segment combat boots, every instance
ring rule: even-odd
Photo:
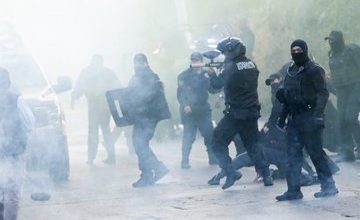
[[[297,191],[291,192],[292,191],[288,191],[286,192],[285,193],[281,195],[276,197],[276,200],[279,201],[298,200],[303,198],[303,195],[301,191]]]
[[[242,177],[242,174],[238,171],[233,171],[232,173],[228,174],[227,175],[226,180],[223,186],[222,187],[223,190],[230,188],[234,183]]]
[[[226,174],[224,170],[221,170],[218,174],[211,178],[208,182],[209,185],[218,185],[220,184],[220,180],[226,176]]]
[[[155,182],[154,177],[152,173],[153,172],[148,172],[150,173],[142,173],[139,180],[132,184],[133,187],[136,188],[145,187],[153,185]]]
[[[273,184],[273,178],[269,175],[270,176],[263,177],[263,180],[264,186],[272,186]]]
[[[168,175],[169,170],[161,161],[158,166],[154,171],[154,182],[156,182],[163,178],[167,173]]]
[[[190,169],[191,167],[190,163],[189,165],[189,160],[183,159],[181,162],[181,168],[184,169]]]
[[[314,197],[317,198],[328,197],[333,196],[337,194],[338,194],[338,189],[336,188],[334,184],[329,185],[324,187],[322,185],[321,190],[321,191],[314,194]]]

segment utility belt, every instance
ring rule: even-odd
[[[299,105],[294,105],[290,107],[288,107],[289,115],[293,116],[306,112],[312,111],[315,108],[309,104],[305,105],[307,104],[297,104]]]
[[[245,120],[248,119],[258,119],[260,116],[260,108],[259,106],[255,106],[247,108],[243,108],[232,105],[226,104],[225,106],[225,110],[223,111],[224,115],[230,116],[231,117],[235,119]]]
[[[233,109],[237,109],[237,106],[235,105],[225,104],[225,108],[223,112],[225,115],[231,113],[229,112]]]

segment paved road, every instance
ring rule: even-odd
[[[171,170],[170,174],[153,187],[141,189],[132,189],[131,184],[138,176],[136,157],[129,155],[123,143],[118,143],[118,164],[114,166],[103,165],[101,161],[105,156],[105,151],[101,149],[98,159],[93,167],[85,165],[86,157],[85,145],[77,145],[70,148],[72,172],[70,182],[59,186],[53,186],[46,188],[53,196],[49,202],[32,202],[29,197],[30,188],[25,188],[20,216],[20,220],[86,220],[101,220],[124,219],[144,220],[159,219],[294,219],[343,219],[347,218],[360,219],[360,178],[358,174],[360,170],[360,164],[341,164],[342,171],[336,178],[341,193],[334,198],[322,199],[316,199],[311,195],[318,190],[319,186],[304,187],[304,200],[296,202],[275,202],[274,197],[285,190],[285,181],[276,181],[274,187],[265,187],[252,181],[255,175],[253,169],[249,168],[243,169],[243,178],[232,188],[224,192],[218,187],[209,186],[205,183],[209,177],[217,171],[216,167],[207,166],[206,156],[200,142],[196,142],[192,158],[192,169],[185,171],[179,168],[180,143],[164,144],[155,144],[155,149]]]
[[[86,159],[86,139],[85,132],[86,124],[82,123],[87,117],[80,110],[67,114],[72,117],[68,129],[70,141],[71,176],[70,181],[66,184],[54,186],[47,182],[30,184],[25,187],[19,220],[109,220],[128,219],[132,220],[193,219],[252,219],[283,220],[324,219],[360,219],[360,163],[346,164],[340,164],[341,172],[335,176],[340,192],[338,196],[326,199],[315,199],[312,194],[320,189],[318,185],[304,188],[304,199],[300,201],[279,203],[274,200],[275,196],[287,189],[284,181],[276,181],[274,187],[265,187],[260,184],[251,182],[255,176],[253,168],[243,168],[243,178],[227,191],[222,191],[220,187],[208,186],[207,181],[219,168],[207,166],[205,150],[200,141],[196,142],[191,159],[193,169],[184,171],[179,168],[180,154],[180,142],[166,143],[153,143],[155,150],[171,170],[170,174],[153,187],[139,189],[133,189],[131,185],[138,177],[136,156],[128,155],[124,138],[121,138],[117,146],[118,162],[116,166],[108,166],[101,163],[105,156],[105,150],[100,147],[99,155],[94,166],[89,166],[85,163]],[[39,188],[52,194],[51,200],[47,202],[35,202],[30,199],[30,192],[39,190]],[[84,124],[80,129],[75,126]]]

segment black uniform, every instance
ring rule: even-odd
[[[160,161],[158,159],[148,144],[154,135],[155,129],[158,122],[163,119],[169,118],[170,116],[169,108],[165,99],[163,85],[158,76],[148,67],[141,70],[136,71],[134,76],[131,79],[128,87],[129,95],[133,97],[131,106],[134,106],[133,110],[128,116],[130,121],[134,123],[132,138],[135,151],[138,157],[139,167],[142,173],[140,183],[134,184],[135,187],[150,185],[161,177],[156,175],[163,175],[168,172],[164,164]],[[143,180],[145,180],[145,184],[143,184]]]
[[[358,45],[354,44],[345,45],[345,44],[342,32],[338,31],[332,31],[327,39],[328,39],[331,47],[329,54],[329,65],[331,72],[331,82],[337,97],[337,105],[339,125],[338,130],[341,149],[340,148],[345,160],[352,161],[355,159],[354,148],[357,144],[359,148],[360,140],[360,127],[358,119],[360,108],[360,61],[360,48]]]
[[[234,177],[235,170],[230,159],[228,146],[236,134],[239,134],[250,157],[254,163],[256,168],[263,175],[265,179],[270,176],[268,164],[265,160],[259,145],[257,144],[258,140],[258,126],[257,121],[260,115],[259,111],[260,109],[257,90],[258,83],[257,83],[259,72],[255,64],[244,55],[244,51],[236,56],[232,57],[227,57],[227,51],[225,51],[226,60],[223,72],[217,76],[213,74],[210,79],[211,85],[216,89],[224,88],[226,110],[223,117],[214,131],[213,142],[213,149],[219,161],[220,167],[225,170],[228,179]],[[227,181],[223,187],[226,189]],[[238,174],[236,180],[240,178]],[[272,185],[272,182],[266,185]],[[229,40],[231,45],[231,37]]]
[[[259,141],[262,146],[265,157],[269,164],[275,165],[278,169],[272,172],[272,176],[274,179],[285,178],[287,167],[287,145],[285,132],[277,126],[277,121],[282,111],[282,104],[276,98],[276,91],[283,85],[284,77],[280,69],[278,73],[270,75],[266,82],[267,85],[271,85],[271,94],[272,108],[270,116],[264,127],[260,132]],[[301,186],[311,185],[317,182],[317,178],[315,177],[315,173],[304,157],[302,168],[308,173],[302,173],[301,178]],[[232,161],[233,165],[235,169],[240,169],[243,167],[255,166],[248,154],[245,152],[236,156]],[[226,176],[225,172],[223,170],[207,182],[211,185],[217,185],[220,183],[220,179]],[[339,169],[336,164],[327,157],[332,172],[336,173]],[[289,67],[289,64],[284,65]]]
[[[315,194],[316,197],[329,196],[337,193],[331,171],[328,165],[325,152],[322,147],[322,133],[324,125],[323,114],[329,95],[326,85],[325,78],[325,73],[322,67],[310,60],[307,53],[307,46],[305,42],[301,40],[297,40],[292,43],[291,48],[301,47],[303,52],[299,53],[292,53],[293,58],[295,63],[289,67],[284,83],[284,88],[278,91],[277,96],[283,104],[282,114],[279,121],[280,127],[283,127],[286,118],[288,118],[286,133],[288,148],[288,160],[287,177],[288,191],[284,194],[277,197],[279,201],[302,198],[302,194],[300,190],[300,177],[303,158],[303,147],[305,147],[316,169],[321,185],[321,192]]]
[[[197,128],[199,130],[204,138],[204,143],[207,149],[209,159],[209,163],[214,163],[215,158],[211,144],[212,140],[213,130],[210,105],[208,101],[209,92],[212,92],[210,85],[208,72],[199,70],[200,72],[193,68],[189,68],[178,76],[178,82],[177,97],[180,104],[180,109],[181,119],[184,126],[184,133],[182,143],[182,165],[185,165],[189,163],[189,157],[192,146],[196,138]],[[187,106],[191,108],[191,112],[187,113],[183,110]]]

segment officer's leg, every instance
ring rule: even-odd
[[[152,170],[151,165],[150,165],[148,160],[148,156],[150,153],[149,145],[147,136],[144,132],[144,127],[143,123],[135,123],[133,129],[133,133],[132,135],[134,147],[138,158],[139,168],[142,172],[148,174],[152,174]]]
[[[115,154],[114,139],[111,133],[110,128],[110,114],[108,115],[103,115],[100,124],[101,129],[104,139],[104,145],[106,149],[108,156],[108,157],[104,162],[112,164],[115,163]]]
[[[242,123],[238,123],[238,131],[246,149],[251,159],[255,165],[256,170],[260,172],[260,174],[265,178],[270,176],[269,165],[265,159],[263,151],[262,146],[257,143],[258,141],[258,130],[257,119],[253,119],[249,120],[245,120],[240,122]]]
[[[295,193],[301,192],[300,191],[300,178],[303,160],[303,150],[302,152],[303,147],[302,140],[299,139],[299,132],[297,128],[292,125],[292,123],[289,123],[287,130],[287,134],[286,135],[288,147],[287,154],[287,165],[286,176],[287,180],[288,192]]]
[[[126,146],[127,144],[129,154],[135,154],[135,152],[132,140],[132,127],[125,127],[124,130],[124,135],[126,139]]]
[[[232,174],[235,170],[233,166],[232,165],[232,161],[230,156],[229,155],[229,151],[228,146],[237,132],[236,127],[236,122],[234,119],[227,115],[225,115],[221,120],[218,125],[214,130],[212,144],[214,152],[219,162],[219,166],[225,171],[227,175]]]
[[[151,149],[149,143],[150,145],[150,141],[154,135],[155,129],[157,123],[153,121],[147,120],[142,122],[134,124],[133,135],[133,142],[135,149],[136,154],[138,155],[140,168],[142,171],[147,172],[155,169],[159,162],[155,155]]]
[[[182,142],[182,156],[181,167],[185,169],[190,168],[189,162],[189,158],[192,146],[196,138],[197,127],[196,126],[195,120],[193,117],[187,116],[183,121],[184,126],[184,130]]]
[[[242,141],[240,135],[237,134],[234,138],[233,140],[236,150],[236,155],[242,154],[242,153],[246,152],[246,150]]]
[[[219,123],[217,127],[215,128],[213,136],[213,144],[212,144],[214,152],[219,162],[220,167],[223,169],[227,177],[225,182],[222,188],[224,190],[232,186],[235,182],[241,178],[242,174],[234,169],[231,158],[230,159],[228,146],[233,139],[236,133],[237,133],[236,124],[239,122],[228,115],[225,115]]]
[[[352,104],[348,100],[349,97],[348,90],[338,90],[337,95],[338,118],[339,122],[339,130],[340,138],[341,152],[343,155],[345,160],[354,160],[354,155],[353,144],[352,133],[351,120],[347,120],[349,119],[348,113],[349,109]]]
[[[301,140],[299,140],[299,135],[298,128],[295,127],[292,121],[289,121],[288,123],[286,135],[286,141],[288,145],[287,154],[287,162],[286,177],[288,189],[285,193],[276,197],[276,200],[280,201],[293,200],[302,199],[303,197],[301,190],[301,183],[300,179],[301,177],[301,171],[303,155],[303,150],[302,152],[303,145],[301,144]]]
[[[169,171],[165,164],[159,160],[158,159],[152,150],[149,145],[150,140],[153,138],[158,121],[151,120],[147,120],[145,124],[144,123],[144,128],[143,132],[144,132],[146,138],[147,148],[149,150],[148,157],[148,162],[154,174],[154,182],[158,181],[159,180],[165,176]]]
[[[208,156],[209,162],[210,165],[218,163],[215,155],[213,149],[212,144],[213,130],[214,130],[211,119],[211,112],[209,111],[201,116],[198,120],[198,126],[201,134],[204,138],[204,143],[207,149]]]
[[[242,168],[243,167],[247,167],[254,166],[253,162],[252,161],[247,152],[246,152],[236,156],[232,161],[233,168],[236,170],[238,170]],[[220,184],[220,180],[226,176],[224,169],[221,169],[221,171],[210,179],[208,182],[209,185],[218,185]]]
[[[360,98],[359,94],[360,90],[360,85],[356,85],[351,93],[350,92],[348,111],[346,115],[346,116],[350,117],[346,120],[348,120],[351,127],[352,136],[355,143],[355,145],[352,145],[357,147],[359,153],[360,143],[360,126],[358,118],[359,117],[360,107]]]
[[[326,196],[330,193],[329,195],[333,195],[337,193],[337,189],[336,189],[334,180],[333,180],[331,171],[329,167],[328,162],[325,156],[326,155],[322,148],[322,128],[317,128],[316,130],[303,132],[300,135],[314,165],[318,175],[321,185],[321,191],[318,196],[315,193],[315,197],[320,197]]]
[[[94,110],[90,109],[89,108],[88,115],[88,163],[92,163],[93,161],[96,157],[98,146],[98,135],[99,123],[98,116]]]
[[[345,120],[349,127],[349,132],[351,132],[352,142],[347,152],[348,152],[349,158],[351,160],[355,160],[354,150],[355,146],[359,148],[360,146],[360,125],[358,119],[360,108],[359,93],[353,93],[349,94],[347,110],[345,116]]]
[[[138,122],[134,124],[133,129],[133,135],[132,135],[134,147],[138,158],[139,169],[141,170],[141,175],[139,180],[134,183],[133,182],[133,187],[142,187],[151,185],[155,182],[154,179],[152,164],[149,158],[151,153],[150,152],[149,143],[150,139],[148,134],[145,133],[145,126],[143,122]]]

